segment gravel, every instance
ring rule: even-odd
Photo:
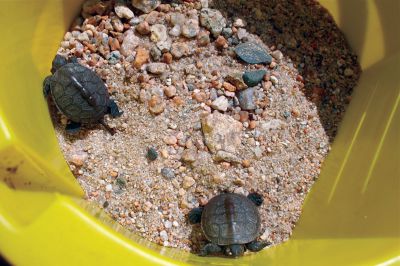
[[[195,252],[206,242],[202,234],[187,223],[186,216],[191,208],[206,204],[208,200],[224,191],[246,194],[257,191],[264,197],[264,203],[259,209],[262,221],[260,237],[276,245],[288,240],[300,215],[303,201],[319,174],[321,166],[329,151],[340,121],[350,100],[352,88],[356,85],[360,72],[358,63],[342,34],[322,7],[310,0],[278,1],[192,1],[171,5],[152,0],[134,0],[130,12],[123,7],[114,15],[112,1],[90,1],[83,5],[82,15],[62,40],[58,53],[65,56],[77,56],[80,63],[91,68],[105,81],[109,93],[124,113],[120,118],[105,117],[105,122],[117,132],[113,137],[99,125],[86,125],[78,135],[66,135],[64,128],[68,120],[51,105],[57,137],[70,168],[85,191],[87,200],[98,203],[117,222],[148,240],[163,245]],[[259,82],[248,89],[242,78],[243,73],[261,70],[267,71]],[[230,73],[239,73],[232,78],[225,79]],[[202,6],[213,11],[201,12]],[[210,16],[200,21],[201,14]]]

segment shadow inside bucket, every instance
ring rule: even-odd
[[[246,28],[250,33],[257,34],[265,44],[271,47],[276,47],[283,52],[284,56],[288,56],[299,73],[298,80],[303,81],[304,88],[300,88],[306,96],[308,100],[314,102],[317,108],[322,126],[332,143],[347,106],[351,99],[350,95],[358,80],[361,69],[343,34],[337,34],[337,27],[332,17],[328,16],[326,10],[312,0],[286,1],[270,0],[266,1],[262,0],[243,1],[235,0],[213,0],[214,7],[224,12],[226,16],[231,16],[244,19],[247,24]],[[348,67],[352,67],[353,75],[345,76],[344,70]]]

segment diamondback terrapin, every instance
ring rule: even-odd
[[[57,107],[71,121],[66,127],[67,132],[72,133],[78,132],[82,123],[86,124],[99,123],[103,125],[112,135],[116,132],[104,122],[104,115],[109,114],[113,117],[118,117],[122,114],[114,101],[110,99],[106,86],[99,76],[94,72],[88,68],[79,64],[76,58],[72,58],[69,60],[57,54],[52,63],[51,75],[44,80],[43,86],[43,90],[45,97],[51,95]]]
[[[233,193],[225,193],[214,197],[203,207],[192,209],[188,216],[189,222],[193,224],[197,223],[201,223],[202,230],[205,236],[210,242],[201,249],[199,254],[200,256],[213,255],[223,253],[227,256],[234,257],[241,256],[247,250],[254,252],[260,251],[271,243],[266,242],[256,241],[260,233],[260,224],[261,222],[257,207],[261,205],[263,201],[262,197],[256,193],[251,193],[246,197],[242,195]]]

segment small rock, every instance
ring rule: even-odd
[[[278,78],[272,75],[270,78],[271,81],[273,85],[277,85],[279,82]]]
[[[237,156],[236,155],[229,152],[224,151],[220,150],[221,151],[218,151],[214,157],[214,160],[217,162],[221,162],[223,161],[231,163],[237,163],[237,164],[242,162],[242,160]]]
[[[249,88],[245,90],[243,90],[238,92],[237,95],[239,102],[239,104],[242,110],[255,110],[257,107],[255,101],[255,95],[254,97],[255,92],[255,88]]]
[[[203,31],[199,33],[197,40],[198,45],[201,46],[207,46],[210,42],[209,32],[205,31]]]
[[[134,7],[140,10],[145,13],[148,13],[157,8],[161,3],[161,1],[159,0],[132,0],[131,2]]]
[[[234,21],[233,26],[236,27],[240,28],[245,27],[245,24],[243,20],[239,18],[238,18]]]
[[[226,48],[228,47],[228,43],[226,39],[221,35],[219,36],[218,37],[215,42],[215,44],[217,48],[217,49],[221,49]]]
[[[241,90],[247,88],[247,86],[243,79],[243,74],[244,73],[240,72],[235,71],[237,72],[232,72],[228,74],[225,78],[225,82],[226,81],[232,84],[239,90]]]
[[[249,119],[249,112],[245,111],[240,111],[239,114],[240,118],[239,121],[243,123],[243,122],[247,122]]]
[[[285,125],[286,123],[283,121],[279,119],[271,119],[271,120],[260,122],[260,128],[265,131],[268,131],[278,129]]]
[[[159,61],[161,57],[162,53],[156,46],[153,46],[150,50],[150,54],[151,56],[154,61]]]
[[[85,32],[83,32],[78,35],[78,40],[82,42],[87,41],[87,42],[89,41],[89,37],[87,33]]]
[[[125,6],[120,4],[116,4],[115,8],[114,9],[115,12],[119,18],[131,19],[135,16],[134,15],[133,11],[129,9],[129,8]]]
[[[79,152],[72,155],[70,159],[70,163],[74,164],[75,166],[79,167],[83,166],[88,157],[87,153],[83,152]]]
[[[161,239],[164,241],[167,241],[168,239],[168,233],[164,230],[162,230],[159,234]]]
[[[222,184],[224,181],[224,179],[222,175],[220,174],[215,174],[214,176],[213,174],[212,181],[214,184]]]
[[[220,150],[223,150],[234,154],[239,146],[241,145],[241,140],[242,124],[234,119],[230,116],[226,115],[217,112],[215,113],[206,115],[201,118],[202,129],[204,136],[206,144],[209,149],[213,154]]]
[[[116,17],[112,18],[111,22],[113,29],[117,32],[123,32],[124,28],[124,26],[120,19]]]
[[[257,85],[262,81],[264,76],[266,73],[266,71],[264,70],[257,70],[253,71],[246,71],[243,75],[243,79],[247,86],[252,87]]]
[[[107,192],[111,192],[113,188],[112,185],[113,184],[107,184],[105,188],[105,189]]]
[[[248,35],[247,31],[245,31],[247,30],[243,28],[239,28],[237,32],[237,38],[240,40],[244,40]]]
[[[178,59],[184,56],[188,55],[189,51],[189,48],[187,44],[182,42],[176,42],[178,43],[173,43],[170,51],[174,58]]]
[[[174,227],[178,227],[179,225],[180,224],[176,221],[172,221],[174,222],[172,223]]]
[[[272,62],[272,58],[266,51],[266,50],[259,45],[255,43],[251,42],[247,42],[247,43],[240,44],[236,46],[235,51],[236,55],[242,60],[247,63],[252,64],[269,64]]]
[[[88,0],[83,3],[82,9],[83,13],[94,15],[96,15],[94,14],[102,15],[109,9],[110,5],[110,3],[104,2],[100,0]]]
[[[173,60],[173,57],[171,53],[167,52],[168,53],[164,53],[163,56],[163,62],[167,64],[171,64]]]
[[[219,97],[211,103],[211,107],[217,110],[225,112],[228,109],[229,105],[228,99],[224,96],[221,96]]]
[[[245,159],[245,160],[242,161],[242,166],[246,168],[250,167],[251,163],[250,160]]]
[[[179,25],[175,25],[169,32],[170,35],[176,37],[180,36],[181,34],[181,26]]]
[[[150,112],[155,115],[161,114],[164,111],[166,103],[165,105],[165,103],[159,95],[153,95],[148,103],[148,107]]]
[[[228,91],[233,92],[237,91],[236,90],[236,87],[230,83],[228,82],[224,82],[223,84],[223,88]]]
[[[228,38],[232,36],[233,34],[233,33],[232,29],[228,27],[229,28],[224,28],[222,31],[222,35],[226,38]]]
[[[186,19],[184,14],[177,12],[170,14],[170,23],[174,26],[178,25],[182,26],[185,22]]]
[[[171,48],[172,42],[172,40],[170,39],[166,39],[168,40],[158,42],[156,45],[159,50],[164,53],[169,52]]]
[[[187,189],[191,187],[196,183],[194,179],[193,178],[189,176],[185,176],[183,179],[182,186],[185,189]]]
[[[283,56],[282,52],[280,50],[276,50],[271,53],[272,57],[274,57],[278,62],[282,60]]]
[[[164,92],[167,97],[171,98],[175,96],[177,91],[175,86],[171,86],[173,85],[166,87],[164,88]]]
[[[141,66],[149,61],[150,54],[148,50],[144,48],[140,47],[138,47],[136,51],[136,56],[133,63],[133,66],[138,69],[142,67]]]
[[[193,19],[186,20],[182,27],[182,35],[188,38],[192,38],[196,37],[199,32],[200,28],[199,27],[198,21]]]
[[[351,68],[346,68],[344,71],[344,75],[347,77],[353,76],[354,72]]]
[[[158,153],[156,149],[152,147],[150,147],[147,151],[146,157],[151,161],[153,161],[157,159],[158,157]]]
[[[256,146],[253,151],[256,158],[259,159],[262,157],[263,151],[259,146]]]
[[[273,85],[271,81],[268,81],[264,83],[263,87],[265,90],[269,90],[272,86]]]
[[[172,136],[168,136],[164,137],[163,141],[167,144],[170,145],[175,145],[177,142],[177,138],[175,136],[171,135]]]
[[[166,229],[168,229],[172,228],[173,223],[170,221],[168,220],[164,222],[164,225]]]
[[[136,28],[135,28],[138,33],[142,35],[147,35],[151,33],[151,31],[149,23],[147,21],[143,21],[137,25]]]
[[[120,51],[122,55],[123,55],[126,57],[132,54],[137,46],[138,46],[140,39],[134,34],[133,30],[129,30],[125,32],[124,36],[125,36],[122,43]]]
[[[168,167],[165,167],[161,169],[161,174],[163,177],[172,180],[170,179],[174,179],[175,175],[174,171],[173,169]]]
[[[116,38],[109,38],[109,45],[112,51],[116,51],[120,49],[120,45],[118,39]]]
[[[153,204],[150,202],[148,201],[144,203],[143,209],[146,213],[147,212],[152,208]]]
[[[183,153],[181,159],[186,163],[190,163],[188,164],[195,162],[197,158],[197,151],[194,149],[185,149]]]
[[[207,96],[205,93],[201,91],[202,92],[194,93],[192,97],[195,100],[200,103],[204,102],[206,100]]]
[[[215,38],[219,36],[226,25],[226,20],[221,13],[221,12],[215,9],[213,9],[205,8],[201,10],[200,15],[200,24],[211,32]]]
[[[151,34],[150,38],[152,41],[157,43],[160,42],[166,41],[168,38],[167,32],[167,28],[164,25],[160,24],[155,24],[150,27]]]
[[[160,75],[164,73],[167,69],[167,65],[164,63],[150,63],[147,67],[147,71],[150,73],[157,75]]]

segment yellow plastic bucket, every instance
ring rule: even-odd
[[[328,158],[324,164],[320,178],[306,199],[303,213],[290,241],[278,246],[235,260],[220,258],[201,258],[192,254],[158,246],[128,232],[106,218],[102,212],[81,199],[83,192],[70,172],[59,149],[41,90],[43,79],[46,75],[61,38],[80,7],[80,1],[44,0],[1,0],[0,5],[1,58],[0,69],[0,254],[15,265],[189,265],[248,265],[400,265],[400,31],[400,0],[322,0],[322,4],[329,9],[358,55],[363,69],[363,74],[359,83]]]

